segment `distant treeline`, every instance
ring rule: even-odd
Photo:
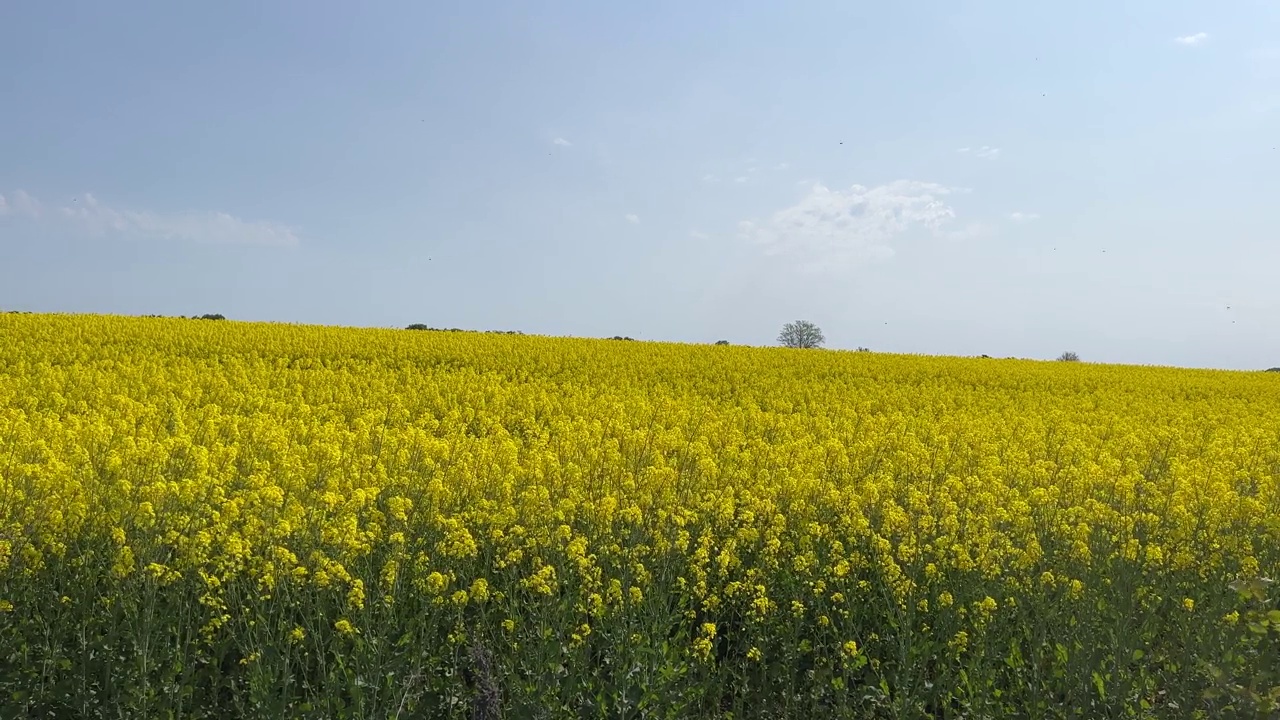
[[[177,316],[171,316],[175,319],[217,320],[227,320],[223,314],[209,314],[186,316],[181,315]],[[148,314],[143,316],[146,318],[168,318],[172,317],[158,314]]]
[[[466,330],[458,328],[434,328],[421,323],[414,323],[406,327],[405,330],[422,331],[445,332],[481,332],[488,334],[523,335],[521,331],[501,330],[492,330],[484,331]]]

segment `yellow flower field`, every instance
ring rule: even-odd
[[[1266,717],[1280,697],[1280,611],[1268,581],[1280,566],[1280,376],[1261,374],[973,359],[115,317],[0,315],[0,717],[1119,717]]]

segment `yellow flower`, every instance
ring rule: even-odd
[[[477,603],[482,603],[488,600],[490,595],[487,580],[483,578],[477,578],[470,586],[469,594],[471,599]]]
[[[336,620],[334,627],[342,635],[350,636],[358,633],[358,631],[349,620],[345,619]]]
[[[112,568],[112,574],[119,578],[124,578],[131,574],[135,569],[135,563],[134,554],[132,548],[128,546],[121,546],[117,552],[115,562]]]
[[[441,573],[436,571],[429,574],[425,580],[425,588],[428,594],[432,595],[436,595],[442,592],[447,586],[449,580]]]
[[[699,660],[704,662],[709,661],[713,645],[710,639],[704,637],[693,640],[692,653]]]
[[[302,641],[306,636],[305,631],[300,626],[296,626],[289,632],[289,638],[292,643],[297,643]]]
[[[353,579],[351,587],[347,595],[347,601],[350,608],[357,609],[363,609],[365,602],[364,584],[362,580],[358,579]]]
[[[752,602],[752,613],[758,618],[762,618],[770,614],[775,606],[773,602],[766,597],[757,597]]]
[[[1195,601],[1191,598],[1184,598],[1182,602],[1183,608],[1188,612],[1194,611],[1195,607]]]
[[[379,576],[380,585],[383,590],[388,592],[394,588],[399,575],[399,564],[395,559],[391,559],[385,562]]]
[[[570,637],[570,647],[577,647],[582,645],[587,637],[591,635],[592,629],[589,624],[584,623],[577,627]]]

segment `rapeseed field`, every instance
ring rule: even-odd
[[[1274,717],[1280,710],[1280,595],[1269,583],[1280,566],[1280,377],[1271,374],[487,335],[90,316],[0,315],[0,718],[727,718]]]

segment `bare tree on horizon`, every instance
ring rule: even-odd
[[[790,348],[817,348],[825,343],[825,338],[821,330],[814,323],[804,320],[798,320],[784,325],[778,337],[778,341],[782,346]]]

